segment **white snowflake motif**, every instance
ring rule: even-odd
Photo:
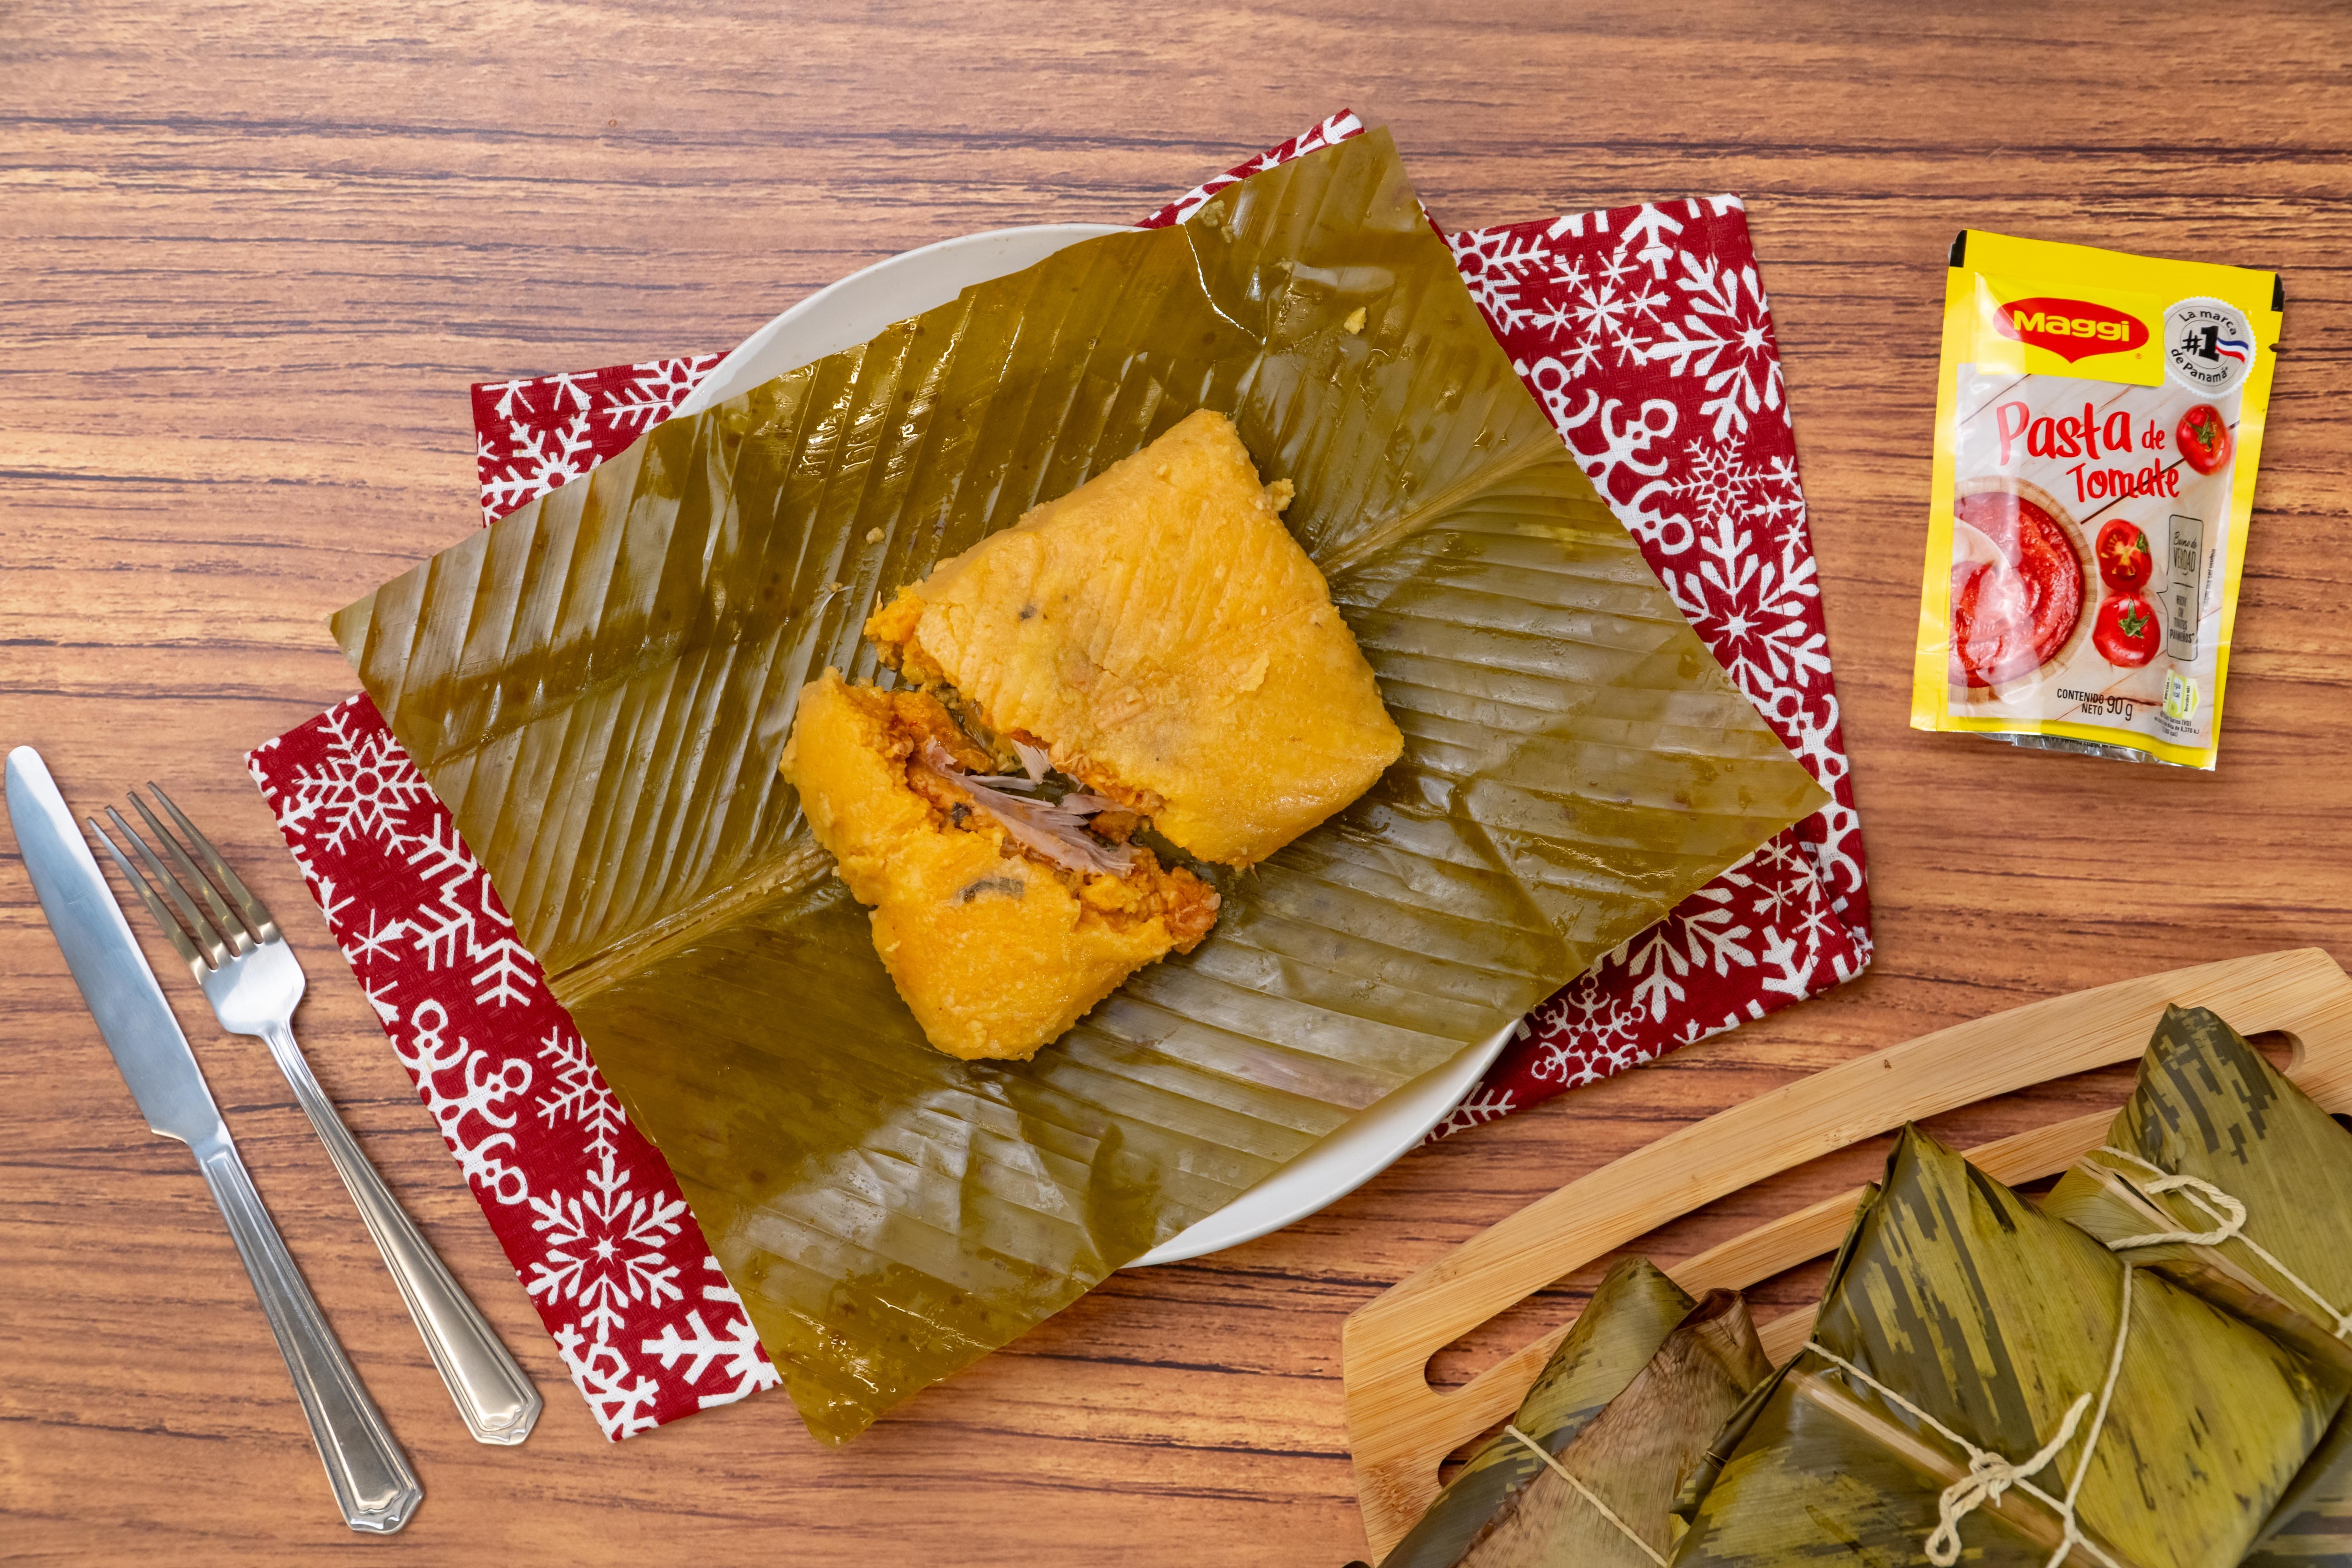
[[[1675,375],[1701,377],[1709,395],[1700,403],[1701,416],[1712,416],[1717,441],[1748,428],[1752,415],[1780,408],[1782,394],[1781,369],[1773,342],[1768,305],[1753,266],[1735,269],[1689,251],[1682,251],[1682,274],[1673,281],[1685,297],[1677,317],[1662,322],[1658,335],[1643,346],[1643,356],[1652,363],[1666,363]]]
[[[520,420],[510,420],[507,452],[477,460],[485,519],[499,518],[586,473],[598,465],[588,410],[581,410],[560,427],[535,426]]]
[[[1678,252],[1672,237],[1683,234],[1685,225],[1654,204],[1643,204],[1625,224],[1616,252],[1622,261],[1637,238],[1643,242],[1639,249],[1633,252],[1632,260],[1647,265],[1654,278],[1665,279],[1669,263]]]
[[[684,1299],[677,1279],[678,1268],[667,1259],[665,1248],[680,1235],[687,1205],[658,1190],[641,1197],[631,1189],[631,1174],[608,1151],[585,1175],[578,1192],[530,1197],[534,1228],[545,1237],[544,1258],[533,1264],[525,1286],[531,1296],[576,1304],[581,1322],[591,1327],[600,1343],[623,1323],[627,1309],[636,1303]]]
[[[392,943],[408,935],[409,926],[404,920],[383,921],[380,912],[371,908],[368,913],[365,931],[357,932],[341,946],[348,962],[355,967],[373,967],[376,963],[393,959]],[[322,879],[322,887],[331,886],[331,882]]]
[[[726,356],[710,353],[651,360],[610,371],[561,374],[544,378],[490,384],[481,389],[499,393],[495,414],[507,424],[502,438],[478,427],[477,456],[480,500],[486,524],[600,467],[599,429],[607,442],[634,440],[667,419]]]
[[[1423,1142],[1432,1143],[1458,1132],[1509,1114],[1517,1107],[1514,1091],[1508,1089],[1488,1089],[1484,1079],[1474,1084],[1444,1119],[1432,1128]],[[1530,1033],[1524,1018],[1517,1027],[1517,1039],[1525,1040]]]
[[[1449,236],[1457,266],[1482,309],[1502,332],[1543,331],[1554,346],[1556,372],[1565,380],[1642,363],[1672,297],[1622,254],[1589,270],[1583,260],[1555,251],[1550,242],[1557,236],[1535,233],[1523,226]],[[1557,424],[1565,413],[1557,395],[1538,387]]]
[[[1592,1082],[1649,1059],[1655,1052],[1642,1046],[1643,1015],[1638,1005],[1601,984],[1596,968],[1546,1003],[1530,1016],[1529,1024],[1542,1041],[1540,1055],[1528,1070],[1539,1081],[1559,1081],[1564,1089]]]
[[[1816,956],[1801,954],[1797,936],[1785,937],[1769,930],[1765,932],[1764,964],[1769,971],[1759,977],[1763,989],[1799,1001],[1811,994],[1812,975],[1819,963]]]
[[[617,1152],[616,1135],[626,1121],[625,1114],[580,1038],[551,1028],[537,1053],[556,1070],[552,1092],[541,1097],[537,1103],[538,1115],[552,1129],[561,1120],[573,1121],[587,1135],[583,1145],[590,1153],[603,1159]]]
[[[1728,673],[1793,747],[1801,744],[1807,689],[1826,682],[1831,668],[1826,636],[1809,620],[1819,589],[1813,560],[1803,538],[1803,502],[1786,464],[1758,466],[1744,460],[1737,443],[1693,442],[1679,477],[1656,480],[1633,498],[1644,517],[1656,519],[1649,537],[1684,544],[1676,553],[1701,557],[1694,564],[1662,569],[1660,579]],[[1758,537],[1769,529],[1779,534],[1768,543]]]
[[[648,361],[631,365],[626,381],[603,389],[601,401],[593,410],[592,417],[613,432],[639,436],[667,419],[725,356],[712,354],[682,358]]]
[[[610,1437],[618,1438],[655,1424],[648,1405],[640,1410],[635,1396],[656,1386],[649,1379],[635,1378],[629,1356],[614,1340],[632,1311],[685,1300],[670,1251],[682,1234],[688,1205],[659,1189],[641,1196],[634,1190],[632,1171],[619,1163],[615,1136],[625,1116],[578,1038],[555,1030],[541,1042],[539,1056],[554,1068],[554,1081],[534,1108],[551,1128],[564,1121],[579,1124],[592,1164],[581,1173],[577,1189],[529,1197],[542,1250],[525,1278],[526,1289],[547,1309],[570,1308],[572,1317],[556,1335],[567,1346],[565,1361]]]
[[[430,788],[390,733],[357,734],[349,720],[354,698],[328,711],[321,720],[329,742],[319,766],[298,765],[291,780],[275,797],[278,826],[289,840],[306,841],[323,852],[335,853],[357,842],[377,842],[391,849],[400,847],[412,813],[429,811],[434,800]]]
[[[1757,964],[1756,952],[1742,942],[1752,934],[1750,926],[1737,922],[1736,897],[1754,885],[1744,860],[1727,870],[1692,897],[1706,908],[1679,909],[1605,956],[1594,972],[1621,968],[1633,978],[1631,998],[1636,1010],[1645,1010],[1652,1021],[1663,1020],[1671,1007],[1686,997],[1681,980],[1696,971],[1711,969],[1717,976]]]
[[[576,1325],[565,1324],[552,1333],[567,1370],[608,1439],[615,1440],[650,1430],[659,1424],[652,1411],[659,1390],[654,1379],[636,1373],[623,1352],[607,1342],[589,1339]]]
[[[465,846],[453,824],[438,817],[409,840],[407,860],[427,882],[436,884],[435,903],[422,907],[405,923],[408,941],[424,956],[428,971],[474,965],[470,977],[477,1003],[499,1006],[528,1001],[539,973],[535,958],[514,938],[511,920],[504,913],[488,876]]]
[[[1566,314],[1557,308],[1534,306],[1522,301],[1525,292],[1543,279],[1557,276],[1575,286],[1582,283],[1582,274],[1556,256],[1543,237],[1517,226],[1477,231],[1467,231],[1446,236],[1457,268],[1483,311],[1504,330],[1523,330],[1543,322],[1556,327],[1565,321]]]
[[[687,1364],[681,1375],[685,1383],[698,1385],[714,1364],[735,1383],[714,1393],[698,1393],[698,1407],[705,1409],[734,1402],[780,1383],[780,1373],[768,1359],[748,1318],[741,1313],[740,1294],[727,1282],[716,1258],[705,1257],[705,1270],[719,1277],[718,1284],[705,1283],[700,1293],[706,1302],[719,1304],[722,1333],[708,1327],[699,1310],[688,1310],[683,1320],[689,1333],[680,1334],[676,1325],[665,1325],[660,1336],[642,1341],[641,1352],[657,1356],[665,1372],[672,1371],[682,1359]]]
[[[488,389],[499,393],[496,412],[501,418],[510,418],[519,408],[526,414],[532,410],[526,390],[538,384],[530,379],[511,379],[503,383],[491,384]]]

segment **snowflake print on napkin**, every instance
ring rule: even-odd
[[[666,358],[543,378],[478,384],[472,389],[478,475],[485,523],[587,472],[668,417],[690,391],[721,362],[723,353]]]
[[[659,1152],[632,1126],[511,925],[488,878],[369,699],[360,695],[254,752],[248,763],[321,912],[605,1436],[617,1439],[779,1382]]]
[[[1530,1014],[1493,1068],[1432,1137],[1441,1137],[1641,1063],[1853,977],[1870,959],[1864,861],[1777,342],[1738,196],[1719,195],[1616,209],[1449,236],[1459,269],[1518,372],[1695,629],[1784,742],[1833,797],[1831,805],[1767,843]]]

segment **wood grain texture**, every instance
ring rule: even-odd
[[[9,844],[0,886],[0,1553],[26,1562],[307,1563],[344,1549],[425,1563],[1340,1563],[1360,1551],[1337,1378],[1341,1320],[1385,1287],[1543,1193],[1714,1110],[1868,1049],[2033,998],[2218,957],[2314,943],[2352,959],[2352,817],[2340,803],[2352,681],[2347,489],[2352,464],[2352,21],[2334,4],[2109,12],[2004,5],[1973,19],[1912,4],[1607,6],[901,5],[886,8],[553,4],[10,4],[0,13],[0,743],[37,743],[77,805],[157,775],[244,867],[311,963],[305,1043],[365,1146],[543,1386],[550,1411],[520,1451],[467,1441],[331,1170],[257,1044],[216,1037],[193,993],[173,993],[267,1199],[429,1491],[403,1536],[360,1543],[334,1521],[280,1363],[185,1151],[147,1136],[72,990]],[[1197,1264],[1123,1277],[836,1454],[816,1449],[781,1397],[752,1400],[613,1448],[598,1437],[282,853],[239,754],[352,689],[323,616],[474,526],[466,383],[731,344],[785,304],[868,260],[961,232],[1052,218],[1118,221],[1342,104],[1391,124],[1438,219],[1460,227],[1688,191],[1744,193],[1783,346],[1879,910],[1878,963],[1843,992],[1425,1152],[1292,1230]],[[2217,775],[2041,755],[1906,728],[1944,250],[1962,225],[2281,268],[2290,297]],[[1854,1182],[1877,1143],[1716,1204],[1653,1240],[1672,1260]],[[1972,1142],[2120,1099],[2115,1069],[1937,1123]],[[1454,1379],[1562,1315],[1581,1274],[1439,1360]]]

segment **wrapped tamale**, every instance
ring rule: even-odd
[[[2207,1009],[2168,1006],[2140,1064],[2134,1092],[2110,1126],[2105,1142],[2063,1175],[2042,1207],[2086,1230],[2141,1267],[2154,1269],[2287,1339],[2309,1355],[2336,1362],[2352,1371],[2352,1135],[2273,1067],[2224,1021]]]
[[[1553,1455],[1564,1448],[1640,1373],[1696,1303],[1645,1258],[1627,1257],[1612,1266],[1524,1398],[1511,1424]],[[1504,1433],[1477,1449],[1412,1529],[1381,1562],[1381,1568],[1452,1568],[1498,1515],[1509,1510],[1544,1467],[1540,1458],[1517,1437]]]
[[[1119,1267],[1226,1205],[1381,1098],[1495,1033],[1825,798],[1699,641],[1488,331],[1384,133],[1373,132],[1235,184],[1179,227],[1100,236],[643,438],[600,467],[436,556],[337,616],[336,633],[398,739],[444,802],[635,1123],[661,1149],[787,1389],[819,1437],[843,1442],[895,1404],[1043,1321]],[[1210,871],[1223,902],[1206,940],[1139,970],[1030,1062],[963,1062],[930,1048],[779,763],[802,692],[829,667],[855,685],[888,679],[862,626],[904,588],[1205,409],[1230,418],[1264,485],[1292,487],[1281,522],[1320,574],[1406,746],[1367,793],[1244,874]]]
[[[1654,1568],[1673,1548],[1682,1522],[1673,1513],[1683,1481],[1700,1463],[1727,1417],[1771,1371],[1740,1295],[1718,1289],[1703,1297],[1630,1384],[1475,1538],[1462,1560],[1464,1568]]]
[[[2135,1091],[2109,1128],[2105,1142],[2063,1175],[2043,1205],[2044,1212],[2081,1226],[2126,1258],[2265,1328],[2305,1354],[2352,1373],[2352,1135],[2210,1010],[2168,1006],[2140,1064]],[[2254,1563],[2352,1562],[2352,1413],[2339,1413],[2332,1431],[2275,1510]]]
[[[2345,1400],[2344,1380],[2151,1271],[2131,1267],[2078,1228],[2050,1217],[1915,1128],[1904,1131],[1879,1185],[1870,1189],[1833,1266],[1811,1342],[1740,1411],[1717,1445],[1727,1456],[1674,1560],[1676,1568],[1825,1560],[1863,1563],[2106,1564],[2110,1568],[2228,1568],[2238,1562]]]

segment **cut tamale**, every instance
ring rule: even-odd
[[[1061,1034],[1139,966],[1197,944],[1214,921],[1218,895],[1186,869],[1163,869],[1148,848],[1097,840],[1066,808],[988,786],[993,761],[963,735],[945,708],[929,693],[848,686],[830,668],[803,693],[782,770],[798,786],[815,837],[832,855],[851,894],[870,908],[875,948],[930,1043],[955,1057],[1024,1059]]]
[[[1672,1514],[1680,1486],[1747,1394],[1771,1373],[1742,1299],[1736,1291],[1711,1290],[1675,1328],[1643,1370],[1477,1536],[1462,1560],[1464,1568],[1547,1568],[1559,1563],[1585,1568],[1654,1568],[1672,1549],[1678,1522]]]
[[[1380,1099],[1493,1034],[1825,798],[1701,644],[1489,333],[1384,133],[1373,131],[1223,190],[1181,227],[1096,237],[698,415],[667,422],[599,468],[446,551],[337,616],[337,634],[402,744],[446,805],[631,1117],[664,1154],[811,1430],[830,1442],[1057,1311],[1117,1268],[1222,1207]],[[1405,754],[1365,795],[1228,885],[1209,938],[1135,974],[1031,1063],[961,1063],[929,1048],[778,765],[801,691],[828,666],[865,682],[881,668],[860,628],[879,602],[1206,407],[1230,417],[1265,481],[1294,487],[1284,521],[1322,575],[1405,741]]]
[[[2308,1356],[2352,1371],[2352,1140],[2347,1131],[2210,1010],[2168,1006],[2140,1064],[2135,1091],[2108,1130],[2105,1144],[2063,1175],[2042,1207],[2089,1232],[2129,1259],[2263,1327]],[[2249,1563],[2352,1562],[2352,1412],[2345,1412],[2273,1511],[2263,1548]]]
[[[1612,1265],[1523,1400],[1511,1424],[1550,1453],[1565,1448],[1640,1373],[1695,1304],[1692,1299],[1644,1258],[1628,1257]],[[1445,1487],[1421,1519],[1381,1562],[1381,1568],[1452,1568],[1501,1512],[1507,1510],[1543,1468],[1541,1459],[1517,1437],[1504,1433],[1484,1444]]]
[[[1811,1341],[1738,1418],[1726,1459],[1674,1559],[1678,1567],[1779,1564],[1823,1558],[1864,1563],[2101,1563],[2116,1568],[2227,1568],[2237,1563],[2344,1401],[2344,1381],[2151,1271],[2130,1267],[2082,1231],[2048,1216],[1916,1129],[1905,1130],[1835,1261]]]

